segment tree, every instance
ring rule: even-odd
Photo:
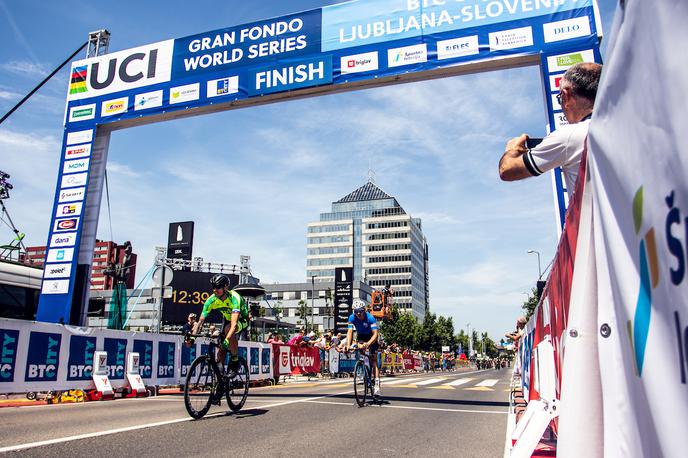
[[[468,355],[469,347],[469,338],[467,334],[465,334],[463,330],[460,330],[459,334],[455,336],[455,339],[457,348],[461,346],[462,353]]]
[[[397,306],[393,306],[392,313],[392,318],[383,322],[381,326],[381,333],[386,343],[390,344],[395,343],[405,348],[414,346],[415,342],[416,328],[419,325],[411,313],[400,313]]]
[[[528,296],[527,300],[523,302],[522,307],[526,318],[528,321],[533,314],[539,302],[539,297],[537,288],[535,287]]]
[[[308,332],[309,328],[308,317],[311,313],[312,308],[308,305],[307,301],[302,299],[298,303],[298,307],[296,311],[297,316],[299,316],[305,323],[305,331]]]

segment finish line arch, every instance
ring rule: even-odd
[[[157,122],[294,99],[472,73],[533,65],[540,66],[549,131],[567,123],[556,98],[559,80],[566,69],[577,62],[601,61],[599,47],[601,32],[596,0],[356,0],[307,11],[151,44],[72,63],[59,171],[46,252],[44,275],[36,320],[79,325],[86,323],[89,277],[98,223],[110,137],[113,131]],[[560,170],[553,171],[553,185],[559,230],[563,223],[567,199]]]

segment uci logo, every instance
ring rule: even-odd
[[[173,45],[174,40],[168,40],[163,42],[115,53],[89,60],[74,63],[69,91],[69,100],[84,98],[169,81],[170,77]]]

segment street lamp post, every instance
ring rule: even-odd
[[[311,275],[312,290],[311,305],[311,329],[313,332],[315,327],[314,324],[313,314],[314,312],[314,279],[317,275]]]
[[[531,254],[535,253],[537,255],[538,263],[538,271],[539,275],[538,280],[541,279],[542,275],[540,259],[540,254],[538,251],[534,250],[528,250],[527,253]]]
[[[467,323],[467,327],[468,345],[468,357],[470,358],[472,355],[472,340],[470,332],[470,323]]]

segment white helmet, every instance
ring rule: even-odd
[[[355,299],[352,303],[352,308],[354,312],[363,311],[365,310],[366,306],[365,302],[363,300],[359,299]]]

